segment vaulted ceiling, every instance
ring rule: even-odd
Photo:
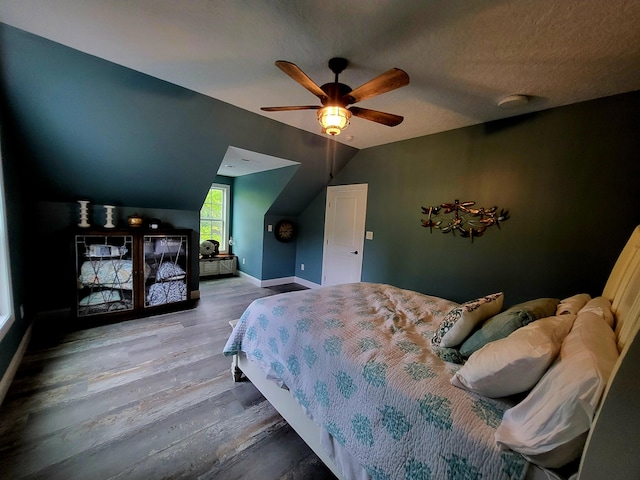
[[[326,61],[338,55],[351,62],[339,79],[354,88],[394,66],[405,70],[412,80],[408,86],[362,102],[359,106],[404,115],[404,123],[392,128],[358,118],[335,140],[357,148],[365,148],[524,113],[640,89],[640,3],[636,0],[481,0],[470,2],[444,0],[414,1],[380,0],[326,1],[262,0],[198,1],[148,0],[11,0],[0,3],[0,21],[62,44],[316,134],[320,134],[314,111],[262,112],[261,106],[314,104],[318,100],[273,65],[279,58],[296,64],[319,85],[334,80]],[[512,94],[528,95],[530,103],[510,110],[497,107],[501,99]]]

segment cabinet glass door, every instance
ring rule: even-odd
[[[183,301],[187,301],[187,257],[188,235],[145,235],[143,240],[144,250],[145,299],[144,306],[150,307]]]
[[[134,275],[133,252],[133,237],[126,235],[119,236],[91,235],[79,235],[75,236],[77,280],[77,317],[130,310],[134,309]]]

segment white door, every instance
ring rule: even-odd
[[[327,195],[324,244],[322,285],[333,285],[347,283],[360,282],[361,276],[365,230],[367,193],[368,185],[363,184],[352,185],[330,186],[327,190]]]

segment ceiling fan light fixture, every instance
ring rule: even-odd
[[[346,129],[349,125],[349,121],[351,117],[351,112],[345,108],[338,106],[327,106],[318,110],[318,120],[324,131],[326,133],[333,136],[340,134],[342,130]]]

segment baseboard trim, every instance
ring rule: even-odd
[[[261,282],[261,287],[268,287],[286,284],[292,283],[296,283],[295,281],[295,277],[280,277],[282,278],[263,280]]]
[[[11,361],[0,382],[0,405],[1,405],[17,372],[19,366],[26,351],[31,338],[33,324],[30,324],[25,333],[18,348],[15,353]]]
[[[291,283],[295,283],[306,287],[311,289],[320,288],[321,285],[302,278],[296,276],[288,277],[283,277],[275,279],[263,280],[258,279],[254,277],[243,272],[239,272],[240,276],[246,279],[255,285],[263,288]]]
[[[322,286],[321,285],[299,277],[294,277],[295,279],[295,283],[299,284],[308,288],[313,289],[319,288]]]
[[[240,276],[246,279],[255,285],[259,287],[263,285],[261,285],[261,280],[258,279],[242,271],[238,271],[239,275]]]

